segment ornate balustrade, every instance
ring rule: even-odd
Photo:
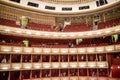
[[[99,53],[97,54],[101,53],[118,52],[120,51],[120,44],[116,45],[112,45],[106,46],[90,47],[76,48],[43,48],[29,47],[22,47],[12,46],[0,45],[0,53],[3,54],[7,54],[5,53],[12,54],[17,54],[15,53],[20,54],[54,54],[58,55],[62,54],[60,55],[65,54],[94,54]]]
[[[79,76],[80,77],[76,76],[74,77],[55,77],[49,78],[45,78],[41,79],[43,78],[38,78],[34,79],[34,77],[32,80],[119,80],[119,78],[115,78],[105,77],[93,77],[85,76],[86,77],[81,76],[83,77]],[[26,80],[30,80],[31,79],[24,79]]]
[[[108,68],[108,62],[106,61],[100,61],[96,62],[98,61],[91,62],[87,61],[85,62],[74,62],[76,63],[72,62],[56,62],[58,63],[50,62],[40,62],[42,63],[38,62],[34,63],[33,62],[25,63],[24,62],[20,63],[1,63],[0,66],[0,70],[6,70],[4,71],[9,70],[24,70],[39,69],[57,69],[72,68],[77,68],[75,69],[80,68]]]
[[[119,34],[120,32],[120,26],[119,25],[117,26],[105,29],[96,30],[92,31],[78,32],[73,32],[75,33],[71,32],[53,32],[39,31],[34,30],[22,29],[10,27],[6,26],[0,25],[0,33],[6,35],[22,36],[23,38],[23,36],[26,37],[39,38],[54,39],[70,39],[85,38],[93,38],[97,37],[108,36],[116,33]]]

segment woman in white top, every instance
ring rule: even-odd
[[[4,57],[2,61],[0,62],[2,63],[6,63],[7,61],[5,57]]]

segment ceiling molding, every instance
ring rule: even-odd
[[[43,15],[55,16],[59,17],[57,16],[62,17],[67,17],[78,16],[89,15],[87,14],[91,15],[89,14],[94,14],[106,11],[113,9],[120,6],[119,3],[120,5],[120,1],[117,2],[113,4],[109,5],[102,6],[98,8],[93,10],[92,8],[92,10],[88,10],[79,12],[72,12],[68,13],[70,12],[65,13],[59,12],[53,12],[41,10],[33,7],[28,6],[30,7],[22,5],[21,5],[17,3],[12,2],[5,0],[1,0],[0,3],[3,4],[13,7],[25,10],[36,12]]]

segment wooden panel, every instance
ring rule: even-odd
[[[107,46],[105,47],[106,51],[110,52],[114,50],[114,46]]]
[[[88,80],[88,77],[79,77],[79,80]]]
[[[33,68],[36,69],[40,69],[42,66],[42,64],[40,63],[32,63]]]
[[[51,49],[49,48],[43,48],[43,53],[44,53],[48,54],[51,53]]]
[[[69,80],[69,77],[61,77],[61,80]]]
[[[33,48],[28,47],[24,47],[23,50],[23,52],[28,53],[30,53],[31,54],[33,50]]]
[[[119,78],[108,78],[108,80],[120,80]]]
[[[94,61],[92,62],[88,62],[88,67],[91,68],[96,68],[97,66],[96,67],[96,62]]]
[[[70,48],[69,51],[70,54],[74,54],[77,53],[77,49],[75,48]]]
[[[4,52],[11,52],[12,51],[12,47],[10,46],[1,46],[1,51]]]
[[[91,53],[95,52],[95,48],[91,47],[92,48],[87,48],[87,52],[90,53]]]
[[[84,53],[86,52],[86,48],[78,48],[78,52],[79,54]]]
[[[102,68],[107,68],[108,66],[108,62],[104,61],[102,62],[97,62],[97,67]]]
[[[80,68],[87,68],[87,62],[80,62],[78,63]]]
[[[104,47],[96,47],[96,51],[99,52],[100,52],[104,51]]]
[[[59,52],[59,48],[52,48],[52,53],[54,54],[58,54]]]
[[[70,80],[78,80],[78,77],[70,77]]]
[[[41,80],[51,80],[51,78],[44,78]]]
[[[115,45],[115,49],[117,50],[120,50],[120,45]]]
[[[78,63],[76,62],[69,62],[70,66],[70,68],[77,68],[78,67]]]
[[[19,52],[18,53],[22,52],[22,47],[13,47],[13,52],[17,52],[15,53]]]
[[[89,77],[88,80],[97,80],[97,77]]]
[[[9,70],[10,68],[10,64],[0,64],[0,69],[5,70]]]
[[[20,63],[12,63],[11,66],[12,64],[11,68],[17,70],[21,69],[22,68],[22,64]]]
[[[68,68],[69,64],[68,62],[62,62],[61,65],[62,68]]]
[[[36,53],[39,54],[42,52],[42,48],[33,48],[33,51],[36,55]]]
[[[68,52],[68,48],[63,48],[65,49],[60,49],[61,54],[69,53]]]
[[[52,63],[52,68],[55,68],[53,69],[58,68],[60,67],[60,63],[58,62],[52,62],[51,65]]]
[[[51,67],[51,63],[43,63],[43,68],[50,68]]]
[[[108,80],[108,78],[106,77],[99,77],[98,80]]]
[[[60,80],[60,77],[55,77],[50,80]]]
[[[32,68],[32,64],[30,63],[22,63],[22,67],[25,69],[31,69]]]
[[[39,79],[31,79],[34,80],[42,80],[38,78]]]

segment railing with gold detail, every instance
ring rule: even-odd
[[[94,77],[84,76],[86,77],[80,76],[79,77],[77,76],[73,77],[58,77],[44,78],[34,78],[36,79],[33,78],[32,80],[119,80],[119,78],[115,78],[107,77]],[[26,80],[30,80],[32,79],[23,79]]]
[[[49,3],[60,4],[81,4],[91,2],[95,0],[39,0],[41,1]]]
[[[115,52],[119,52],[120,50],[120,44],[116,44],[118,45],[112,45],[104,46],[94,47],[90,47],[76,48],[43,48],[29,47],[24,47],[12,46],[0,45],[0,53],[4,54],[5,53],[12,54],[10,53],[15,54],[17,54],[15,53],[20,54],[54,54],[58,55],[57,54],[59,55],[62,54],[60,55],[65,54],[89,54],[104,53]]]
[[[54,32],[40,31],[33,30],[23,29],[10,27],[6,26],[0,25],[0,33],[4,35],[9,35],[20,36],[24,37],[22,36],[27,37],[40,38],[44,38],[48,39],[46,38],[51,39],[70,39],[85,38],[90,38],[101,37],[111,35],[117,33],[115,34],[119,34],[120,32],[120,25],[114,27],[103,29],[91,31],[79,32],[73,32],[75,33],[71,32]]]
[[[54,62],[56,63],[52,62],[40,62],[42,63],[38,62],[34,62],[36,63],[32,62],[26,63],[22,62],[18,63],[0,63],[0,70],[4,70],[2,71],[6,70],[4,71],[8,70],[6,71],[11,70],[9,71],[14,70],[24,70],[39,69],[57,69],[61,68],[59,69],[70,68],[108,68],[108,62],[106,61],[95,61],[93,62],[87,61],[85,62]]]

